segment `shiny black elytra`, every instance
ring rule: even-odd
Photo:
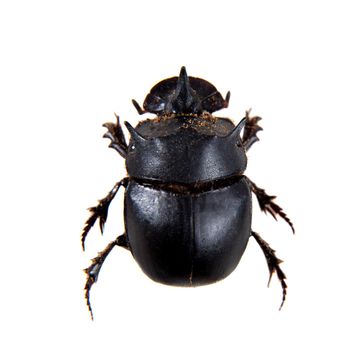
[[[188,76],[183,66],[179,76],[166,79],[155,85],[145,99],[142,109],[136,101],[132,101],[139,114],[148,112],[156,114],[155,118],[142,121],[134,128],[126,121],[125,123],[131,137],[127,145],[118,117],[116,123],[103,124],[108,130],[104,136],[111,140],[109,147],[113,148],[125,159],[128,176],[117,183],[104,199],[100,200],[97,206],[90,208],[91,215],[85,225],[82,235],[83,250],[88,232],[99,218],[101,233],[107,219],[108,207],[121,186],[125,187],[124,204],[125,233],[114,240],[92,260],[91,266],[86,269],[87,279],[85,290],[86,301],[92,317],[92,311],[89,298],[91,286],[96,282],[102,265],[110,251],[117,245],[129,250],[147,276],[159,283],[180,286],[199,286],[216,282],[228,276],[237,266],[245,250],[249,238],[253,236],[261,248],[267,261],[271,279],[272,274],[276,272],[283,290],[281,308],[285,300],[287,287],[284,274],[279,265],[281,261],[276,256],[273,249],[255,232],[251,231],[252,207],[251,192],[256,195],[261,209],[274,217],[281,216],[294,231],[293,225],[281,208],[273,201],[275,197],[267,194],[244,175],[247,163],[246,151],[258,140],[257,132],[263,129],[258,124],[260,117],[250,117],[249,112],[236,126],[230,119],[215,117],[212,113],[228,106],[230,93],[224,99],[212,84],[202,79]]]

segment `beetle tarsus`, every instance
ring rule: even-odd
[[[87,278],[85,286],[85,296],[87,304],[91,317],[92,321],[93,319],[93,314],[91,305],[90,300],[90,290],[93,284],[97,282],[98,276],[101,268],[106,258],[111,251],[114,247],[116,245],[118,245],[118,239],[116,239],[108,244],[108,246],[94,258],[91,260],[92,262],[90,266],[84,270],[87,275]]]
[[[243,137],[242,141],[246,151],[248,151],[251,146],[256,142],[260,140],[257,136],[257,133],[262,130],[264,129],[258,125],[258,123],[262,118],[258,116],[250,117],[251,108],[250,110],[247,110],[245,116],[247,121],[244,130]]]
[[[85,240],[90,230],[95,223],[98,218],[99,220],[99,225],[102,234],[103,232],[104,226],[107,219],[108,213],[108,209],[111,202],[114,198],[120,187],[121,186],[126,186],[127,184],[128,178],[124,178],[119,182],[116,183],[112,189],[107,195],[106,197],[100,200],[97,206],[88,208],[91,213],[91,215],[86,222],[82,234],[81,239],[83,250],[85,250]]]
[[[124,134],[120,124],[119,116],[115,114],[117,121],[116,123],[104,123],[103,126],[107,128],[107,132],[102,137],[107,138],[111,140],[109,147],[114,149],[124,158],[126,158],[127,150],[127,143],[126,143]]]
[[[269,286],[273,273],[276,272],[278,278],[281,284],[282,290],[283,292],[282,301],[279,309],[280,311],[286,299],[287,291],[287,285],[285,281],[286,277],[284,273],[278,264],[284,262],[278,258],[275,254],[275,250],[272,249],[267,242],[262,239],[257,233],[252,231],[251,234],[255,239],[264,253],[266,259],[270,274],[269,278],[268,285]]]
[[[281,207],[279,206],[273,201],[276,197],[277,196],[271,196],[266,193],[264,189],[259,188],[256,184],[246,177],[247,180],[251,189],[257,197],[259,205],[262,211],[266,213],[267,212],[271,214],[276,221],[278,216],[285,220],[291,228],[294,234],[295,230],[293,224]]]

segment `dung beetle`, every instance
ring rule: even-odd
[[[245,250],[250,236],[254,237],[264,254],[267,261],[270,278],[275,271],[281,284],[283,293],[281,307],[285,301],[287,288],[285,275],[279,265],[282,261],[277,258],[273,249],[251,228],[252,212],[252,191],[256,196],[261,210],[272,215],[276,219],[278,215],[286,221],[294,232],[293,225],[280,206],[274,202],[275,196],[270,196],[244,175],[247,164],[246,152],[258,140],[257,133],[262,129],[258,124],[260,117],[250,117],[250,110],[236,126],[230,119],[215,117],[212,113],[228,106],[230,97],[229,91],[224,99],[212,84],[200,78],[188,77],[185,67],[182,67],[179,76],[166,79],[155,85],[146,97],[142,109],[134,99],[133,104],[140,115],[147,112],[155,114],[154,118],[141,121],[135,128],[125,121],[131,139],[127,145],[117,114],[115,123],[105,123],[107,130],[104,136],[110,140],[109,147],[113,148],[125,159],[128,176],[116,183],[106,197],[99,201],[97,206],[89,208],[91,214],[83,228],[82,239],[83,250],[88,232],[98,219],[101,232],[107,219],[108,207],[121,186],[125,187],[124,202],[125,233],[119,236],[94,258],[90,266],[85,271],[87,275],[85,295],[89,310],[93,318],[90,302],[90,289],[97,280],[101,268],[110,251],[117,245],[129,250],[145,274],[156,282],[176,286],[199,286],[214,283],[228,276],[237,266]]]

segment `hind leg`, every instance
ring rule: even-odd
[[[99,273],[102,266],[105,260],[109,254],[116,245],[120,246],[129,250],[128,240],[125,233],[122,235],[117,237],[117,239],[109,243],[105,249],[101,252],[94,258],[93,258],[89,267],[84,270],[87,275],[87,278],[85,286],[85,296],[88,308],[90,312],[91,317],[93,320],[93,315],[90,300],[90,290],[93,284],[97,282]]]
[[[270,247],[268,243],[261,238],[257,233],[252,231],[251,234],[255,239],[264,253],[268,266],[270,274],[268,285],[270,284],[271,278],[273,273],[276,272],[278,278],[281,284],[282,290],[283,292],[282,301],[279,309],[281,309],[285,301],[287,292],[287,285],[285,281],[286,277],[279,265],[279,264],[283,262],[275,255],[275,251]]]

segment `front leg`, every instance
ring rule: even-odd
[[[117,121],[116,123],[106,123],[102,125],[107,128],[107,132],[102,136],[105,138],[109,138],[111,141],[109,147],[114,149],[124,158],[126,158],[127,152],[127,148],[128,148],[123,131],[120,124],[119,118],[120,117],[115,114]]]
[[[247,152],[251,146],[260,139],[257,137],[257,133],[262,130],[263,130],[258,124],[258,123],[262,118],[258,116],[250,117],[249,115],[251,111],[251,109],[245,112],[247,113],[245,114],[246,120],[242,141],[244,147]]]
[[[291,228],[294,234],[295,230],[293,224],[281,207],[279,206],[273,201],[276,197],[277,196],[271,196],[266,193],[265,190],[260,188],[253,182],[247,177],[245,176],[246,179],[252,191],[257,196],[258,202],[260,207],[263,212],[268,212],[272,215],[275,220],[277,220],[277,216],[279,216],[287,222]]]
[[[100,200],[97,206],[88,209],[91,213],[91,215],[85,224],[82,234],[81,239],[83,250],[85,250],[85,240],[90,230],[95,223],[98,218],[101,232],[102,234],[103,232],[104,225],[107,219],[108,213],[108,209],[111,202],[113,200],[119,189],[121,185],[122,186],[126,187],[128,183],[129,179],[125,178],[120,181],[116,183],[112,189],[107,195],[106,197]]]

